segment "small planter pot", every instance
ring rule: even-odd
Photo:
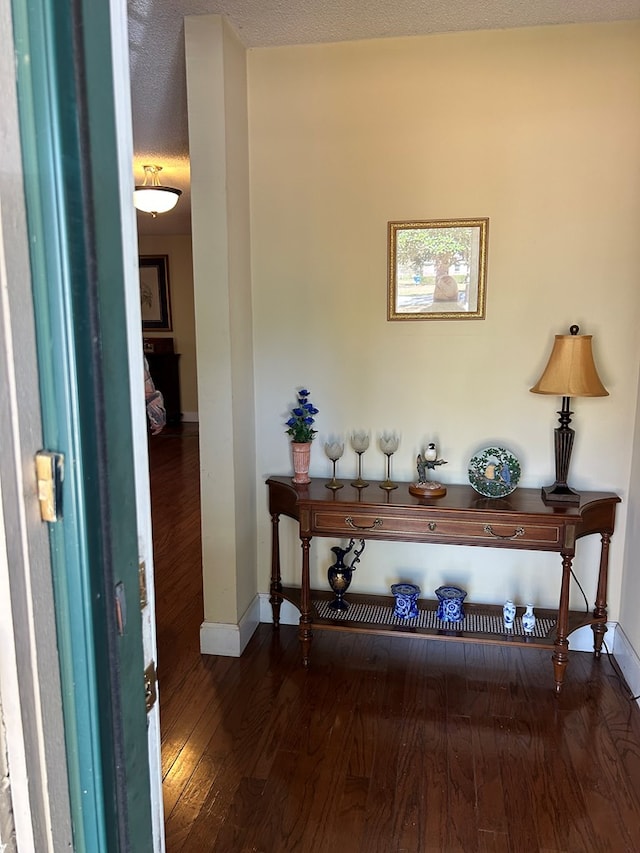
[[[310,463],[311,442],[291,442],[294,475],[292,482],[297,485],[302,485],[310,483],[309,471]]]

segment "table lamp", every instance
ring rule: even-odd
[[[608,396],[608,392],[603,385],[597,373],[592,354],[592,335],[579,335],[579,326],[571,325],[569,335],[556,335],[552,351],[545,369],[539,381],[530,389],[533,393],[562,396],[562,408],[559,412],[559,426],[555,430],[555,465],[556,479],[554,485],[542,488],[542,498],[546,503],[568,505],[577,505],[580,501],[580,494],[568,486],[567,480],[575,432],[569,425],[571,420],[570,397],[591,397]]]

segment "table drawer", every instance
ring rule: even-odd
[[[446,542],[511,547],[515,545],[522,547],[532,546],[552,550],[562,547],[563,526],[551,520],[548,524],[502,521],[489,518],[481,519],[454,519],[434,517],[426,519],[410,515],[393,515],[383,512],[343,512],[316,510],[312,512],[311,528],[315,535],[343,535],[385,539],[406,538],[417,541]]]

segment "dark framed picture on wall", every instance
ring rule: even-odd
[[[157,256],[139,256],[140,299],[143,330],[172,331],[168,260],[168,256],[164,255]]]

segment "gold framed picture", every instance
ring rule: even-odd
[[[392,221],[388,223],[388,320],[485,319],[488,224],[488,218],[417,221]]]

